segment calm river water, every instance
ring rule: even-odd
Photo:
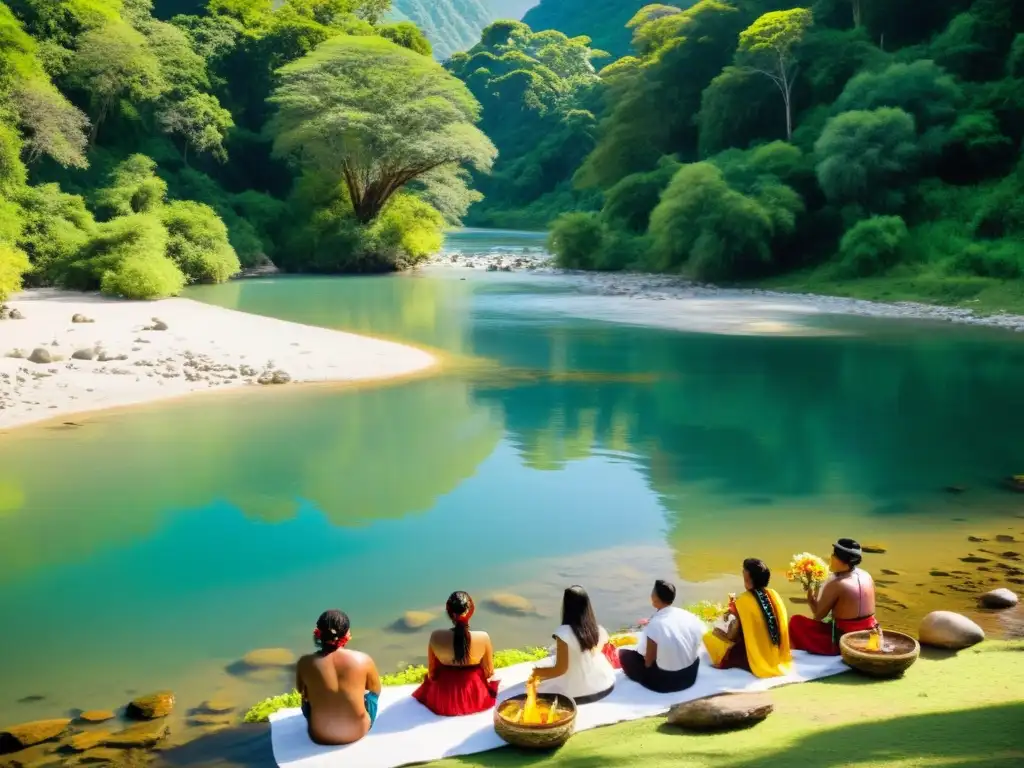
[[[28,428],[0,437],[0,722],[15,722],[89,708],[118,708],[135,692],[172,687],[183,710],[217,693],[244,704],[288,687],[287,671],[241,676],[233,663],[252,648],[308,649],[314,620],[325,607],[342,607],[352,616],[356,647],[372,651],[384,670],[423,658],[426,633],[399,633],[389,627],[406,610],[437,611],[452,589],[520,594],[536,604],[536,615],[512,618],[481,607],[475,625],[491,630],[500,647],[543,642],[555,623],[561,588],[577,581],[593,591],[602,623],[614,627],[646,614],[649,583],[658,576],[677,580],[687,601],[720,597],[736,587],[741,558],[763,556],[781,575],[793,551],[827,553],[829,542],[844,534],[884,547],[866,565],[893,570],[882,621],[905,627],[938,602],[965,611],[974,598],[942,587],[928,572],[956,568],[975,532],[1024,531],[1019,497],[997,489],[999,477],[1024,470],[1024,338],[1010,334],[927,324],[819,316],[795,322],[832,335],[759,335],[696,333],[637,325],[623,304],[586,294],[572,277],[442,269],[415,275],[348,279],[271,278],[192,290],[192,298],[246,311],[421,344],[443,353],[446,365],[439,375],[374,388],[293,387],[187,399],[161,405],[83,417],[81,429]],[[505,233],[469,233],[452,241],[464,250],[541,246],[539,237]],[[971,489],[959,496],[942,491],[954,483]]]

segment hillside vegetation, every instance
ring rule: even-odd
[[[528,108],[498,116],[509,100],[488,101],[477,65],[455,70],[479,96],[502,154],[493,179],[484,184],[490,198],[471,214],[480,221],[538,220],[568,210],[551,225],[551,244],[564,266],[592,269],[634,268],[686,274],[702,280],[732,281],[813,271],[815,282],[829,284],[891,278],[924,297],[955,301],[976,296],[1008,281],[1017,286],[1024,272],[1024,4],[1010,0],[939,0],[924,6],[909,0],[821,0],[804,9],[778,0],[704,0],[686,9],[665,5],[645,6],[628,21],[633,51],[545,102],[552,78],[534,76],[535,62],[506,53],[484,67],[487,83],[519,82],[516,98]],[[571,148],[587,147],[586,157],[573,169],[544,161],[546,138],[575,125],[586,126]],[[522,176],[509,170],[528,167],[533,188],[561,190],[557,203],[542,211],[519,205]],[[490,28],[475,51],[482,57],[495,32]],[[544,141],[513,143],[516,135],[544,136]],[[515,39],[530,39],[528,28]]]
[[[494,146],[475,126],[481,108],[466,87],[431,58],[431,44],[412,22],[387,23],[390,0],[212,0],[204,6],[188,0],[161,0],[154,9],[147,0],[11,0],[0,5],[0,300],[23,285],[54,285],[136,298],[173,295],[189,282],[222,282],[241,268],[268,262],[296,271],[384,271],[411,265],[439,248],[443,227],[457,222],[475,196],[467,186],[469,170],[487,171],[494,157]]]

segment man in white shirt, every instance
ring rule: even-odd
[[[696,681],[699,665],[698,656],[706,629],[702,621],[692,613],[673,606],[676,594],[675,586],[663,580],[657,580],[651,595],[651,602],[656,611],[641,634],[636,650],[620,649],[619,655],[622,668],[626,676],[653,691],[660,693],[675,693],[691,687]]]

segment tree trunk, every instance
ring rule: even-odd
[[[853,16],[854,28],[860,28],[863,22],[862,9],[862,0],[852,0]]]
[[[100,126],[105,119],[109,106],[109,100],[105,99],[101,102],[99,111],[91,127],[89,139],[89,147],[92,148],[95,144],[97,139]]]
[[[785,80],[783,93],[786,115],[787,141],[791,142],[793,130],[792,119],[791,88],[791,83]]]

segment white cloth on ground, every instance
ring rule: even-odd
[[[647,639],[652,639],[657,645],[656,666],[665,672],[675,672],[691,666],[697,658],[703,644],[703,637],[707,630],[703,622],[691,612],[672,606],[667,606],[655,612],[641,634],[636,651],[645,656]]]
[[[277,764],[283,768],[389,768],[481,752],[505,746],[494,730],[492,710],[470,716],[446,718],[435,715],[410,696],[417,686],[384,687],[380,699],[377,719],[368,735],[357,743],[342,747],[320,747],[309,740],[304,717],[298,709],[283,710],[271,716],[273,753]],[[837,674],[849,670],[839,657],[813,656],[799,651],[794,654],[793,670],[785,677],[761,679],[739,669],[719,670],[712,668],[705,652],[701,652],[701,668],[694,687],[680,693],[657,694],[624,677],[621,671],[616,671],[615,689],[609,696],[597,702],[580,707],[576,722],[576,731],[663,714],[674,704],[727,692],[762,691],[780,685],[796,683]],[[529,663],[496,671],[502,683],[498,701],[523,692],[524,684],[534,665]]]
[[[608,633],[603,627],[599,627],[599,637],[597,645],[589,651],[583,652],[578,639],[569,625],[560,625],[553,635],[566,644],[568,651],[568,668],[565,674],[542,682],[538,688],[541,693],[559,693],[574,698],[597,694],[607,690],[615,684],[615,671],[603,653],[603,648],[609,639]]]

